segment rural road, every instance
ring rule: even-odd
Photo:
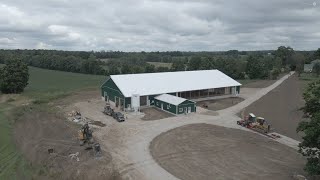
[[[153,158],[150,153],[149,147],[152,140],[159,135],[173,129],[184,125],[200,123],[206,123],[230,128],[234,128],[243,130],[253,132],[236,124],[236,121],[240,119],[236,114],[275,88],[295,72],[290,72],[289,74],[284,76],[273,84],[265,88],[263,88],[248,95],[239,96],[247,98],[245,100],[229,108],[218,111],[219,115],[215,116],[211,116],[198,113],[172,117],[164,119],[152,121],[142,121],[131,117],[124,123],[120,125],[111,126],[107,133],[101,131],[96,132],[99,138],[108,142],[112,141],[113,144],[117,144],[111,151],[112,156],[116,161],[116,168],[119,169],[120,176],[125,179],[176,179],[176,178],[160,166]],[[299,142],[287,137],[284,137],[277,141],[281,143],[296,149]],[[111,133],[115,137],[111,138]]]

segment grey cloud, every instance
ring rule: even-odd
[[[281,45],[288,45],[298,49],[317,49],[320,43],[320,18],[320,2],[314,7],[313,0],[272,0],[268,1],[262,0],[239,0],[235,1],[211,0],[123,0],[116,1],[98,0],[87,1],[83,0],[32,0],[28,1],[20,0],[2,0],[0,4],[0,48],[42,48],[76,50],[119,50],[128,51],[185,50],[189,51],[237,49],[241,50],[274,49]]]

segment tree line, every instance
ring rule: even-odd
[[[201,70],[218,69],[235,79],[242,79],[246,78],[255,79],[259,79],[276,78],[282,72],[290,70],[295,70],[299,72],[303,72],[303,65],[315,59],[320,58],[320,48],[316,51],[295,51],[290,47],[280,46],[277,50],[261,51],[243,51],[233,50],[221,52],[183,52],[179,51],[165,52],[132,52],[110,51],[101,51],[97,52],[91,51],[68,51],[46,50],[0,50],[0,63],[14,59],[20,59],[28,65],[41,68],[79,73],[106,75],[120,74],[141,73],[166,72],[170,71]],[[155,66],[148,62],[160,62],[172,64],[171,67]]]

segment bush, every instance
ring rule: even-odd
[[[280,74],[280,70],[276,68],[275,68],[271,70],[270,73],[270,79],[277,79]]]

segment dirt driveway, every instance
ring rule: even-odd
[[[249,131],[248,129],[237,125],[236,121],[241,119],[235,115],[242,109],[263,96],[280,84],[287,78],[285,77],[268,87],[260,90],[255,89],[252,91],[248,89],[251,95],[239,96],[245,98],[245,100],[231,107],[219,111],[214,115],[209,115],[204,111],[210,111],[204,109],[203,113],[193,113],[186,115],[175,116],[155,121],[145,121],[140,119],[144,117],[142,113],[124,114],[127,118],[125,122],[119,123],[113,119],[105,115],[101,112],[105,103],[101,98],[88,101],[84,101],[71,105],[71,108],[79,109],[84,116],[96,121],[99,121],[107,125],[104,127],[100,127],[95,131],[95,135],[100,141],[103,147],[109,150],[113,160],[116,170],[121,178],[126,179],[176,179],[175,175],[171,174],[160,166],[152,156],[149,147],[154,138],[161,134],[176,128],[186,125],[203,123],[226,127],[236,129],[240,129],[244,131]],[[245,159],[238,157],[238,164],[244,164],[250,167],[254,167],[256,162],[260,168],[262,160],[249,160],[247,164]],[[271,148],[283,148],[285,152],[288,148],[287,145],[293,148],[297,148],[297,141],[288,145],[287,141],[277,141],[285,145],[277,144],[279,145]],[[233,143],[238,140],[236,135],[231,133],[234,137],[227,138],[223,139],[227,143],[233,142],[230,144],[226,144],[224,148],[233,147]],[[197,144],[191,144],[194,146],[199,146],[204,151],[208,150],[203,140],[199,141],[194,139]],[[190,171],[189,164],[184,164],[186,174],[194,172],[196,175],[198,170],[195,166],[192,172]],[[238,170],[234,167],[233,175],[242,174],[245,165]],[[220,156],[221,163],[228,163],[223,161],[224,158],[228,160],[229,155],[221,153]],[[290,157],[278,157],[276,161],[281,162],[283,158],[285,162],[290,161],[286,158],[291,158],[296,159],[290,155]],[[198,132],[192,132],[185,137],[192,136]],[[255,145],[248,145],[252,149],[250,152],[254,151]],[[196,161],[199,167],[201,167],[201,161]],[[228,137],[229,130],[223,133]],[[290,170],[284,168],[283,172],[289,172]],[[236,158],[236,152],[228,151],[233,154]],[[183,157],[183,159],[189,159],[189,155]],[[177,136],[173,138],[185,138],[182,136]],[[212,138],[218,142],[223,140]],[[266,137],[260,137],[267,141]],[[219,163],[216,168],[220,169]],[[272,169],[269,171],[279,172]],[[254,157],[259,157],[256,153]],[[260,173],[264,173],[263,168]],[[253,137],[256,135],[251,132]],[[235,147],[236,150],[242,150]],[[237,135],[242,136],[242,133]],[[213,168],[215,167],[212,162]],[[250,155],[248,158],[252,158]],[[193,177],[193,175],[188,175]]]
[[[261,116],[267,119],[275,130],[277,132],[297,140],[301,140],[301,137],[296,133],[296,129],[303,116],[303,112],[298,109],[304,106],[304,101],[302,96],[303,88],[302,84],[296,74],[288,79],[276,88],[260,99],[255,102],[245,109],[245,114],[252,112],[258,116]]]
[[[293,149],[282,145],[274,141],[258,135],[243,131],[207,124],[194,124],[180,127],[161,134],[154,139],[151,143],[150,148],[151,153],[155,160],[166,170],[178,178],[187,180],[190,179],[235,179],[239,180],[254,179],[280,179],[278,180],[292,179],[293,173],[303,173],[302,168],[305,162],[304,158]]]

